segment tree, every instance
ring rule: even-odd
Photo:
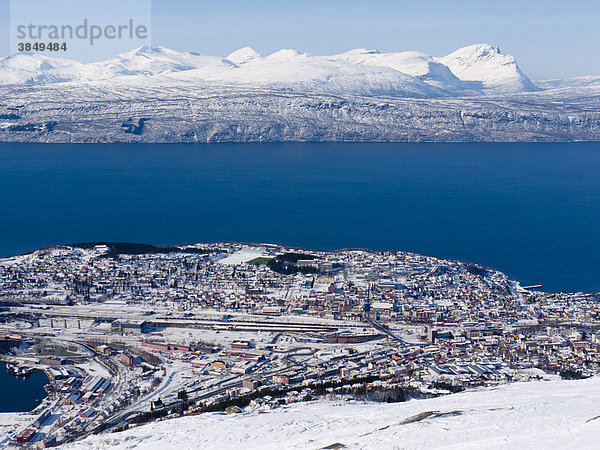
[[[188,394],[185,388],[178,392],[177,398],[185,402],[188,400]]]

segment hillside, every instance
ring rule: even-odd
[[[277,449],[284,448],[322,448],[340,443],[349,448],[538,448],[585,448],[595,441],[600,429],[600,377],[578,381],[536,381],[506,385],[495,388],[467,392],[430,399],[391,404],[345,404],[341,401],[328,401],[299,404],[263,414],[249,413],[226,415],[213,413],[153,423],[121,433],[94,436],[67,447],[72,449],[99,448],[132,449],[174,449],[189,448],[192,442],[194,447],[210,449],[247,448]]]

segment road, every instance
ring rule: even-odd
[[[415,345],[408,342],[393,333],[387,328],[382,325],[375,320],[371,318],[369,312],[365,312],[364,315],[365,320],[375,329],[386,334],[393,339],[405,345]]]

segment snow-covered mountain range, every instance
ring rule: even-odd
[[[502,55],[498,48],[487,45],[476,45],[463,48],[443,58],[435,58],[420,52],[381,53],[376,50],[359,49],[332,56],[318,56],[293,50],[284,49],[264,57],[249,47],[237,50],[225,58],[180,52],[162,47],[142,47],[107,61],[87,64],[39,54],[18,54],[0,59],[0,85],[26,84],[31,85],[65,82],[87,82],[103,80],[138,83],[144,78],[153,77],[155,82],[165,83],[180,82],[212,82],[285,88],[300,92],[369,95],[385,95],[407,97],[439,97],[460,94],[475,94],[483,92],[514,92],[533,91],[537,88],[521,71],[512,56]]]
[[[489,45],[479,44],[463,48],[441,58],[418,52],[381,53],[376,50],[358,49],[331,56],[319,56],[294,50],[281,50],[265,57],[250,48],[240,49],[223,58],[167,49],[163,47],[141,47],[107,61],[87,64],[40,54],[16,54],[0,59],[0,141],[101,142],[320,141],[558,141],[600,140],[599,77],[588,77],[571,80],[550,80],[534,83],[521,71],[514,58]]]

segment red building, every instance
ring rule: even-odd
[[[232,342],[231,347],[235,349],[246,349],[250,348],[250,342],[248,341],[243,341],[237,340]]]
[[[126,365],[131,366],[135,366],[135,358],[130,354],[126,352],[123,352],[121,355],[121,359]]]
[[[17,443],[21,444],[25,444],[29,442],[36,433],[36,429],[29,428],[24,430],[17,436]]]

